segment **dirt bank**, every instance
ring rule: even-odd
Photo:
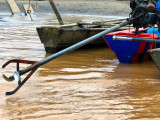
[[[92,15],[96,15],[109,16],[114,15],[119,16],[123,15],[128,16],[129,10],[130,12],[129,1],[124,1],[106,0],[81,0],[77,1],[73,0],[54,0],[55,4],[56,4],[57,8],[61,14],[75,14]],[[45,14],[50,13],[54,14],[54,13],[51,8],[50,4],[48,4],[48,1],[44,0],[46,1],[38,1],[39,9],[40,10],[35,10],[35,14]],[[2,13],[6,14],[7,13],[11,13],[10,7],[9,6],[6,0],[0,0],[0,11],[1,15]],[[15,0],[19,7],[20,7],[22,13],[23,12],[24,12],[23,4],[26,3],[28,3],[28,0]],[[34,9],[35,7],[35,1],[32,1],[32,5]]]
[[[54,0],[57,7],[60,12],[60,13],[65,14],[81,14],[98,15],[103,15],[107,16],[116,15],[120,16],[123,15],[128,16],[129,10],[130,12],[129,1],[123,1],[107,0],[83,0],[79,1],[71,0]]]

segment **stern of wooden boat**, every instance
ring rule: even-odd
[[[160,48],[157,48],[155,49],[148,50],[148,52],[152,58],[154,62],[160,71]]]

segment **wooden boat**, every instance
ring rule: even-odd
[[[148,50],[148,52],[151,56],[154,62],[160,71],[160,48],[156,48],[154,49]]]
[[[140,29],[140,34],[139,32],[136,36],[135,34],[135,30],[129,30],[114,32],[107,34],[104,38],[104,39],[108,45],[111,50],[115,53],[119,61],[119,62],[126,63],[131,63],[129,64],[136,63],[141,61],[145,61],[149,59],[149,53],[148,55],[147,50],[155,48],[155,44],[154,42],[150,42],[134,41],[115,40],[113,40],[113,36],[119,36],[134,37],[141,38],[152,39],[154,36],[154,40],[155,39],[159,37],[155,34],[151,33],[146,33],[147,31],[147,29]],[[156,47],[160,47],[160,43],[159,42],[156,46]]]
[[[106,29],[111,27],[122,22],[122,21],[126,19],[127,18],[121,18],[123,19],[118,19],[105,21],[87,22],[81,22],[73,24],[66,25],[48,26],[37,27],[37,31],[41,41],[44,45],[46,52],[53,53],[70,46],[81,41],[85,39],[101,32],[102,31],[106,30]],[[104,46],[105,44],[103,38],[99,38],[93,42],[83,47],[93,47]],[[128,29],[128,25],[127,27],[122,27],[121,30]]]

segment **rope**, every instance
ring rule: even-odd
[[[130,26],[131,24],[129,22],[129,33],[130,31]],[[130,14],[131,15],[129,12],[129,19],[131,18]]]
[[[155,49],[153,48],[154,46],[153,46],[155,42],[155,47],[156,49],[156,39],[154,43],[152,41],[151,45],[151,49]],[[155,38],[154,33],[155,35],[155,26],[151,27],[153,28],[153,40]]]
[[[154,38],[154,32],[155,28],[153,26],[153,40]],[[153,44],[152,42],[152,46],[153,48]],[[153,49],[152,47],[151,49]],[[155,44],[156,44],[156,43],[155,42]]]
[[[30,1],[31,0],[29,0],[28,9],[29,11],[30,9],[30,3],[31,5]]]
[[[38,4],[37,0],[36,1],[36,5],[35,9],[38,9]]]
[[[153,38],[155,33],[155,27],[154,25],[153,32]],[[155,48],[157,48],[156,39],[154,38],[155,40]],[[158,34],[158,38],[159,40],[159,36]]]
[[[31,14],[30,5],[31,5],[30,0],[29,1],[27,13],[29,14],[31,21],[33,21]]]

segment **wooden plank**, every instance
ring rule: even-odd
[[[105,20],[98,21],[90,22],[78,22],[78,24],[82,25],[80,24],[84,25],[88,25],[86,24],[91,25],[99,25],[103,26],[108,25],[113,25],[123,23],[121,22],[125,20],[128,18],[117,18],[119,19]]]
[[[125,18],[119,18],[108,20],[103,20],[98,22],[111,22],[118,21],[122,21],[127,19],[127,17],[123,17]]]
[[[79,22],[76,24],[81,25],[91,25],[104,26],[113,26],[119,24],[119,22],[117,23],[100,23],[96,22],[98,23],[94,22]],[[121,23],[121,22],[120,21],[120,23]]]
[[[81,26],[82,25],[88,25],[92,27],[96,27],[101,26],[102,27],[103,25],[103,29],[105,26],[105,28],[109,28],[121,23],[123,22],[121,21],[123,21],[127,18],[123,18],[119,19],[109,20],[104,21],[100,21],[88,22],[78,22],[77,24]],[[127,27],[128,27],[129,30],[129,25],[124,26]],[[133,25],[130,25],[131,28],[133,28]]]
[[[19,8],[14,0],[7,0],[8,3],[12,11],[13,16],[14,14],[15,13],[20,13],[20,9]]]
[[[25,12],[26,16],[27,15],[27,11],[28,9],[31,10],[31,14],[34,14],[34,11],[31,5],[30,6],[27,4],[23,4],[23,5]]]
[[[56,5],[55,5],[53,0],[49,0],[50,3],[52,8],[56,15],[60,25],[63,25],[64,24],[62,19],[56,7]]]
[[[93,25],[106,26],[113,26],[118,24],[110,23],[100,23],[96,22],[98,23],[94,22],[79,22],[76,24],[81,25]]]

